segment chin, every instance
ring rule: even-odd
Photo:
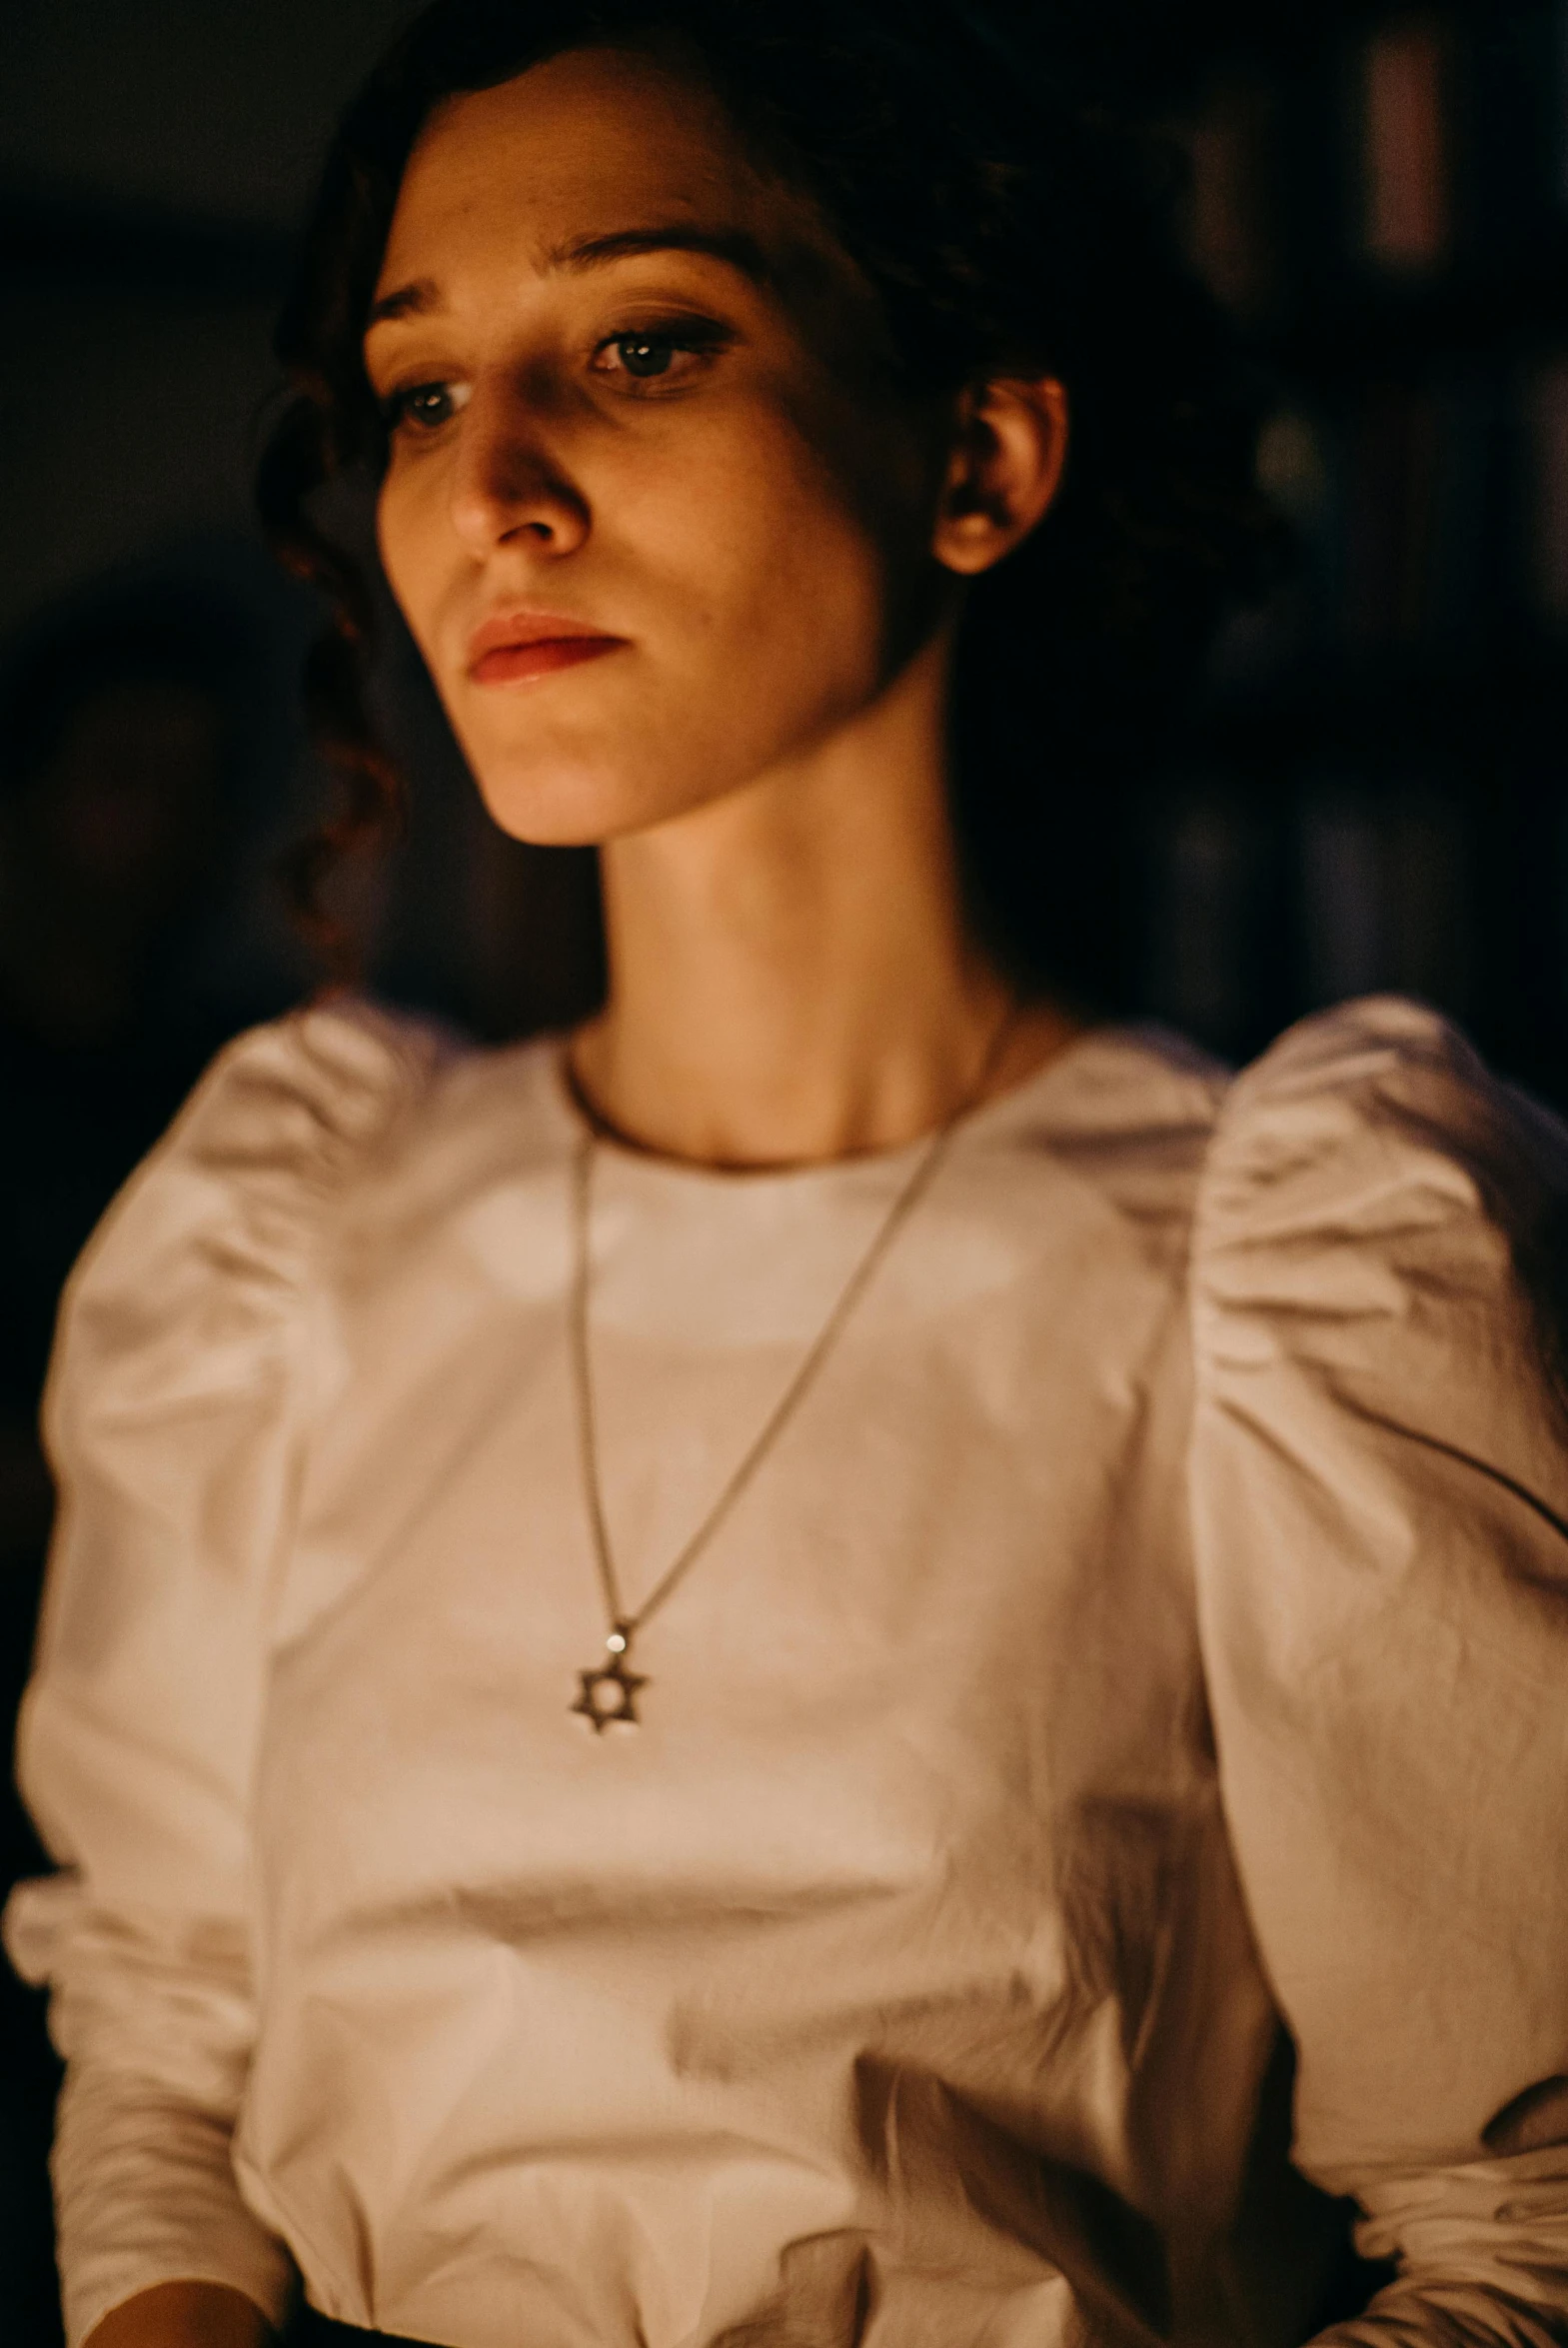
[[[630,776],[618,762],[575,759],[556,761],[523,756],[479,758],[469,753],[483,802],[496,825],[513,839],[538,847],[594,847],[625,833],[647,829],[682,811],[692,803],[689,778],[682,777],[683,789],[647,775]]]

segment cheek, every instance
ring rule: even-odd
[[[775,422],[773,430],[716,435],[700,463],[675,478],[651,478],[645,495],[628,500],[625,520],[651,573],[660,574],[673,630],[670,651],[713,675],[716,710],[788,724],[792,700],[805,721],[812,705],[870,694],[884,677],[907,560],[897,531],[885,528],[856,483],[811,440]]]

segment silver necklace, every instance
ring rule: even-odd
[[[569,1319],[584,1495],[607,1620],[607,1662],[578,1672],[579,1693],[570,1708],[602,1735],[610,1726],[639,1726],[637,1699],[650,1680],[632,1667],[633,1642],[655,1614],[664,1607],[704,1553],[803,1399],[896,1236],[930,1186],[965,1115],[986,1090],[1013,1024],[1017,1004],[1010,1001],[988,1044],[977,1076],[942,1125],[933,1133],[841,1289],[795,1371],[711,1506],[638,1609],[628,1610],[621,1594],[603,1496],[590,1342],[592,1183],[598,1140],[592,1127],[586,1128],[575,1155],[573,1188],[573,1267]]]

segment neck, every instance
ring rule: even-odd
[[[938,1126],[974,1094],[1011,993],[966,928],[948,814],[943,739],[946,647],[938,643],[919,656],[870,710],[810,755],[660,827],[610,843],[602,854],[611,984],[607,1009],[574,1039],[573,1071],[596,1112],[617,1132],[661,1154],[738,1168],[804,1163],[900,1145]],[[1067,1022],[1036,1011],[994,1068],[994,1082],[1008,1082],[1066,1036]]]

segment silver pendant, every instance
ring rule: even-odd
[[[611,1656],[609,1664],[579,1672],[580,1694],[571,1707],[572,1714],[585,1716],[599,1735],[612,1725],[639,1726],[636,1704],[637,1693],[649,1683],[645,1675],[636,1674],[630,1667],[632,1628],[625,1622],[617,1622],[605,1641]]]

